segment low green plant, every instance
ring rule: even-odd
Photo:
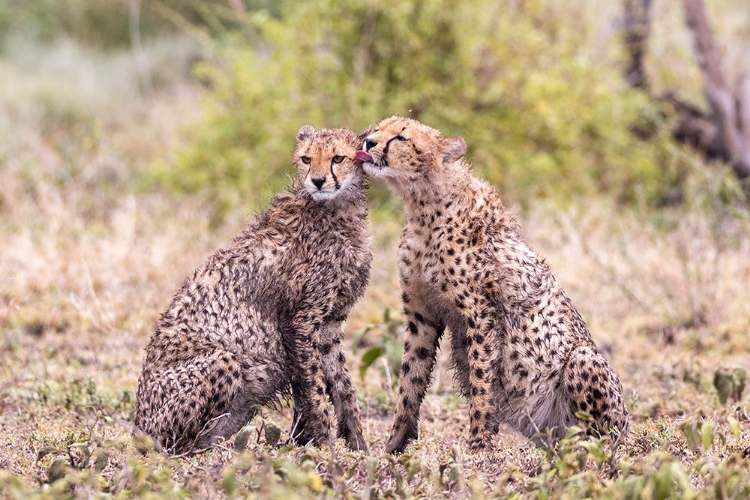
[[[664,449],[659,449],[639,458],[618,454],[619,443],[608,438],[597,439],[585,436],[578,427],[569,429],[566,437],[544,448],[545,456],[537,472],[523,487],[529,498],[650,498],[657,499],[680,498],[710,498],[707,494],[715,490],[718,498],[741,498],[750,491],[750,483],[744,466],[737,466],[744,461],[738,452],[718,461],[709,455],[716,439],[726,444],[729,435],[739,438],[738,424],[735,419],[720,423],[704,418],[689,418],[681,425],[689,447],[699,454],[697,460],[691,461],[680,460]],[[500,479],[505,481],[518,476],[518,471],[510,470]],[[516,494],[511,490],[501,489],[500,498],[512,498]],[[696,489],[696,480],[705,485],[701,490]]]
[[[730,398],[737,403],[741,400],[747,380],[747,373],[745,368],[720,368],[715,372],[713,382],[715,388],[716,388],[719,399],[722,405],[726,403]]]
[[[355,351],[364,342],[365,336],[377,335],[377,341],[365,349],[360,359],[359,375],[361,380],[364,381],[366,374],[378,359],[384,359],[388,371],[387,375],[390,379],[392,385],[397,383],[403,355],[403,346],[402,333],[404,325],[398,317],[394,315],[390,308],[385,308],[383,315],[383,321],[377,324],[371,324],[355,333],[354,340]]]

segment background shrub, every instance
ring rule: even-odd
[[[606,190],[626,201],[656,201],[680,180],[685,166],[670,153],[669,141],[661,131],[660,113],[643,93],[628,88],[620,72],[623,66],[614,29],[593,31],[591,15],[599,22],[606,18],[596,5],[581,5],[583,29],[572,30],[560,21],[566,7],[550,1],[523,2],[516,5],[483,1],[460,5],[454,0],[420,0],[389,5],[363,1],[277,2],[274,13],[262,8],[250,10],[239,26],[219,28],[221,43],[210,46],[210,58],[197,66],[196,74],[213,88],[206,121],[192,131],[192,144],[157,166],[154,179],[175,189],[192,191],[208,186],[220,203],[232,202],[227,185],[262,201],[287,182],[294,132],[304,122],[327,127],[346,126],[359,131],[394,112],[420,119],[449,135],[463,135],[475,170],[500,187],[509,203],[543,195],[561,201]],[[630,132],[636,126],[648,126],[657,133],[644,142]],[[382,201],[386,193],[377,190],[375,198]],[[598,36],[607,44],[591,43]]]

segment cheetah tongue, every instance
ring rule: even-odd
[[[371,163],[373,162],[373,158],[370,154],[363,150],[356,151],[354,163],[358,165],[362,165],[364,163]]]

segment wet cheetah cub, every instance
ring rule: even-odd
[[[456,383],[470,403],[470,446],[476,450],[488,445],[503,421],[527,436],[550,430],[557,437],[563,436],[566,428],[576,422],[575,412],[584,411],[592,415],[594,432],[627,432],[629,423],[620,381],[594,343],[583,320],[542,259],[524,244],[514,218],[505,210],[494,188],[471,174],[469,164],[463,159],[465,144],[461,137],[443,138],[438,131],[414,120],[396,116],[384,119],[366,139],[363,150],[357,154],[369,176],[384,178],[390,189],[403,200],[407,223],[401,238],[398,255],[404,313],[408,326],[399,385],[399,398],[387,452],[401,452],[418,434],[418,413],[434,367],[438,343],[447,325],[452,335],[451,344]]]
[[[366,180],[360,164],[354,165],[355,154],[364,139],[345,129],[315,131],[310,125],[298,129],[294,162],[300,178],[285,193],[276,196],[267,210],[255,216],[229,246],[216,252],[186,280],[161,318],[146,350],[146,356],[138,386],[134,420],[136,428],[154,438],[168,454],[198,451],[234,434],[253,417],[257,405],[277,404],[280,396],[292,394],[295,406],[293,438],[297,443],[327,444],[331,442],[327,390],[332,400],[338,425],[338,433],[352,449],[366,449],[357,402],[341,347],[341,326],[356,300],[362,296],[369,278],[372,256],[370,238],[367,231]]]

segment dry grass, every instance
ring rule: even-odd
[[[388,363],[379,361],[370,368],[365,379],[356,378],[370,454],[350,453],[340,446],[330,451],[273,447],[266,444],[265,430],[277,425],[285,439],[291,410],[266,411],[251,423],[249,449],[238,454],[231,444],[196,457],[168,461],[131,438],[129,420],[144,348],[156,318],[184,277],[210,253],[239,230],[247,213],[238,206],[218,228],[211,225],[211,209],[198,198],[135,190],[134,182],[151,159],[179,143],[179,128],[195,119],[200,89],[176,81],[168,85],[149,103],[138,97],[137,79],[100,75],[117,90],[116,97],[104,100],[105,112],[77,104],[67,107],[81,82],[68,79],[65,103],[43,90],[50,78],[0,60],[0,85],[6,85],[0,105],[0,367],[0,497],[121,495],[216,496],[247,494],[260,497],[362,496],[434,497],[507,496],[517,492],[530,496],[624,496],[639,480],[642,494],[659,498],[660,487],[680,495],[692,488],[701,496],[750,494],[747,479],[750,449],[748,391],[737,401],[720,404],[713,378],[719,368],[750,367],[750,222],[747,216],[696,204],[659,214],[622,209],[602,199],[562,209],[541,203],[521,217],[527,239],[548,261],[621,376],[633,418],[634,432],[612,458],[608,446],[571,437],[555,451],[538,449],[510,431],[502,432],[493,451],[475,455],[466,452],[467,405],[454,394],[445,351],[424,405],[420,440],[398,459],[382,455],[394,402]],[[371,286],[345,328],[349,337],[370,324],[378,325],[367,334],[364,343],[379,342],[384,309],[399,310],[399,294],[394,264],[399,222],[379,216],[372,226],[377,248]],[[715,443],[689,445],[684,430],[707,434],[705,422],[717,424]],[[348,359],[355,374],[363,350],[352,347]],[[731,431],[735,421],[739,423],[739,436]]]

